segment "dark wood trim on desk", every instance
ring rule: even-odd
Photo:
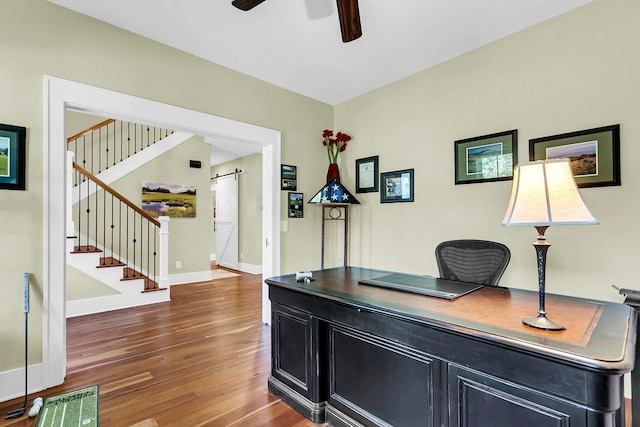
[[[341,267],[313,272],[314,282],[297,283],[294,274],[266,279],[272,303],[273,361],[270,390],[317,423],[328,420],[336,425],[457,425],[468,413],[503,414],[507,421],[516,416],[519,426],[566,425],[553,423],[549,420],[571,420],[571,425],[621,425],[624,418],[623,375],[633,369],[635,350],[636,312],[627,305],[553,295],[547,295],[547,311],[568,327],[565,331],[543,331],[524,326],[520,320],[537,312],[537,293],[524,290],[485,287],[453,301],[359,284],[358,280],[378,277],[389,272],[353,267]],[[396,396],[405,396],[421,402],[428,411],[403,405]],[[536,415],[542,407],[544,415]]]

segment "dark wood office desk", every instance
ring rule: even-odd
[[[636,333],[636,311],[627,305],[547,294],[546,308],[551,317],[567,326],[565,331],[543,331],[523,325],[520,319],[537,314],[538,293],[523,290],[485,287],[454,300],[431,297],[359,284],[359,280],[378,277],[389,272],[353,267],[341,267],[314,272],[311,283],[297,283],[294,274],[266,279],[272,306],[272,370],[268,385],[271,392],[315,422],[327,422],[334,426],[380,425],[385,426],[517,426],[521,427],[570,426],[624,426],[623,375],[633,370]]]

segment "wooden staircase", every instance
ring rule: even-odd
[[[140,292],[145,293],[166,290],[166,287],[160,287],[157,282],[148,277],[147,275],[128,266],[127,264],[116,258],[111,256],[100,257],[96,268],[122,268],[122,276],[121,281],[144,280],[144,289]],[[86,245],[82,246],[75,246],[71,254],[104,253],[101,249],[93,245]]]
[[[144,272],[133,273],[124,260],[119,261],[114,257],[105,256],[104,252],[92,242],[88,245],[80,247],[74,245],[70,237],[67,241],[67,268],[72,268],[99,283],[111,290],[98,296],[87,299],[82,299],[67,301],[66,308],[66,318],[74,317],[97,313],[170,301],[170,293],[168,288],[153,283]]]
[[[68,155],[67,192],[69,205],[67,209],[67,265],[96,280],[95,297],[67,301],[67,317],[71,317],[161,302],[169,301],[168,252],[168,217],[155,218],[115,190],[109,184],[193,136],[183,133],[109,119],[67,139]],[[101,292],[99,282],[106,286]]]

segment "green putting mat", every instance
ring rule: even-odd
[[[70,427],[74,426],[83,427],[96,427],[99,425],[98,416],[98,385],[93,386],[69,392],[59,395],[45,398],[42,407],[39,412],[36,427],[46,427],[57,426]]]

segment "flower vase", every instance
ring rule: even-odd
[[[327,174],[327,178],[326,180],[327,184],[331,182],[333,179],[337,179],[338,182],[340,182],[340,177],[338,165],[335,163],[330,163],[329,166]]]

